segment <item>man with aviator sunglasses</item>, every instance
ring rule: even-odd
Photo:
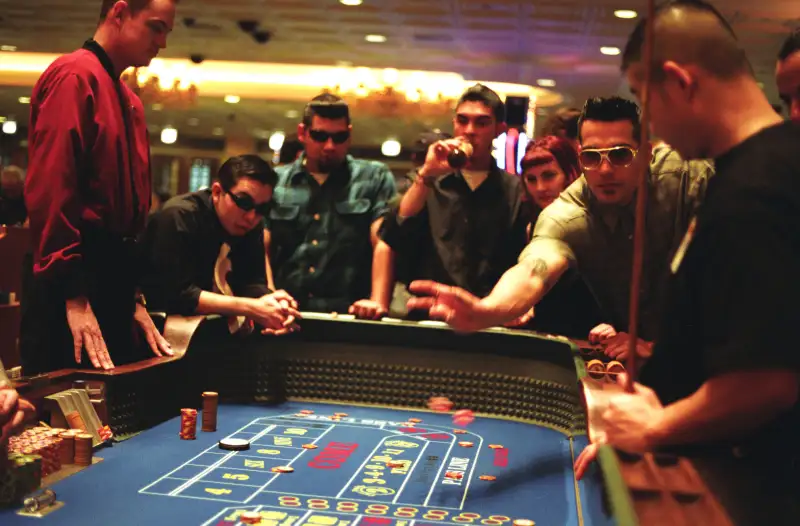
[[[585,104],[579,124],[580,158],[583,175],[565,190],[539,217],[530,243],[521,255],[517,265],[505,273],[490,294],[482,299],[456,288],[426,281],[412,283],[411,290],[423,297],[411,300],[409,307],[428,309],[432,317],[444,320],[457,329],[471,331],[506,323],[522,315],[542,298],[569,267],[575,267],[589,287],[610,324],[596,327],[589,336],[593,343],[603,342],[608,356],[625,358],[627,335],[616,330],[628,327],[629,285],[632,265],[635,203],[641,149],[652,146],[639,144],[640,126],[639,108],[634,102],[617,97],[589,99]],[[685,162],[670,148],[656,148],[650,167],[645,248],[640,311],[638,355],[648,356],[659,325],[659,314],[672,253],[676,250],[703,195],[706,182],[712,172],[712,166],[704,161]]]
[[[285,291],[271,292],[267,283],[266,262],[263,246],[263,221],[272,208],[272,193],[278,177],[269,164],[255,154],[231,157],[221,167],[211,188],[177,197],[167,202],[162,209],[151,217],[142,240],[145,264],[142,288],[150,310],[184,315],[211,314],[246,317],[264,328],[263,333],[282,334],[295,330],[295,320],[300,317],[295,300]],[[230,290],[215,290],[215,269],[221,256],[229,258],[231,270],[225,278]]]
[[[314,98],[305,108],[302,122],[298,126],[298,137],[304,146],[304,151],[294,163],[278,167],[279,180],[275,190],[275,207],[268,216],[264,242],[274,285],[285,289],[297,299],[302,310],[322,312],[349,312],[361,318],[375,319],[387,314],[390,300],[391,281],[389,253],[379,250],[377,232],[397,192],[394,176],[384,163],[355,159],[348,154],[352,129],[348,106],[343,100],[333,94],[323,94]]]

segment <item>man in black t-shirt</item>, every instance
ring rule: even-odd
[[[665,308],[665,321],[651,359],[645,364],[634,394],[619,394],[604,414],[608,444],[632,452],[675,447],[685,452],[701,449],[715,458],[727,457],[736,467],[723,489],[732,503],[751,497],[741,489],[743,483],[772,503],[757,510],[728,508],[736,524],[773,524],[795,521],[800,514],[798,499],[798,379],[800,356],[793,347],[800,316],[800,154],[800,127],[777,116],[753,77],[746,56],[728,24],[712,6],[698,1],[671,2],[656,9],[655,39],[650,100],[653,131],[687,158],[715,158],[716,175],[709,183],[704,202],[671,265],[672,294]],[[643,20],[631,36],[623,56],[623,69],[634,95],[644,90]],[[591,445],[575,467],[581,474],[593,449]]]

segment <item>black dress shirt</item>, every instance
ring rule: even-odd
[[[460,173],[453,173],[438,179],[428,195],[425,208],[417,216],[401,219],[396,212],[388,217],[382,229],[382,238],[401,257],[411,260],[408,279],[429,279],[463,288],[481,297],[489,293],[505,271],[514,266],[527,241],[526,227],[530,219],[530,212],[523,198],[523,188],[519,178],[494,167],[482,184],[472,190]]]
[[[232,270],[228,277],[228,283],[236,296],[259,297],[270,292],[266,280],[266,261],[263,240],[263,226],[259,226],[243,236],[235,237],[227,233],[220,222],[212,202],[210,189],[175,197],[167,202],[162,209],[151,216],[141,242],[144,272],[141,287],[147,302],[148,310],[173,314],[188,315],[195,314],[201,291],[213,291],[214,270],[223,242],[232,247],[229,254]]]

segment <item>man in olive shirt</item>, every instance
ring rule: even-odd
[[[519,264],[505,273],[489,296],[480,299],[462,290],[431,282],[418,282],[411,285],[412,292],[436,297],[412,299],[410,304],[420,308],[429,308],[432,316],[443,319],[457,329],[471,331],[506,323],[522,315],[542,298],[568,267],[575,267],[592,291],[605,315],[619,331],[627,329],[634,226],[635,197],[641,149],[651,145],[639,145],[639,108],[635,103],[618,97],[589,99],[586,103],[580,120],[581,162],[584,174],[539,216],[531,242],[521,255]],[[650,167],[646,243],[642,281],[639,354],[647,356],[656,334],[661,303],[671,255],[676,249],[702,196],[705,183],[713,170],[705,161],[685,162],[670,148],[657,148]],[[620,332],[607,341],[607,352],[616,357],[624,356],[626,334]]]

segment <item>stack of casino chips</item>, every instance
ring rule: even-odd
[[[197,409],[185,408],[181,410],[181,421],[180,438],[183,440],[196,440],[197,416]]]
[[[74,438],[74,464],[81,466],[89,466],[92,464],[93,450],[93,435],[86,433],[77,433]]]
[[[9,439],[8,448],[8,453],[16,453],[24,455],[37,455],[41,457],[41,472],[42,478],[56,472],[61,469],[61,458],[60,451],[62,440],[59,435],[67,430],[42,427],[34,427],[27,430],[20,434]]]
[[[203,400],[202,421],[201,431],[206,432],[212,432],[216,431],[217,425],[217,412],[219,395],[215,392],[204,392],[202,395]]]

